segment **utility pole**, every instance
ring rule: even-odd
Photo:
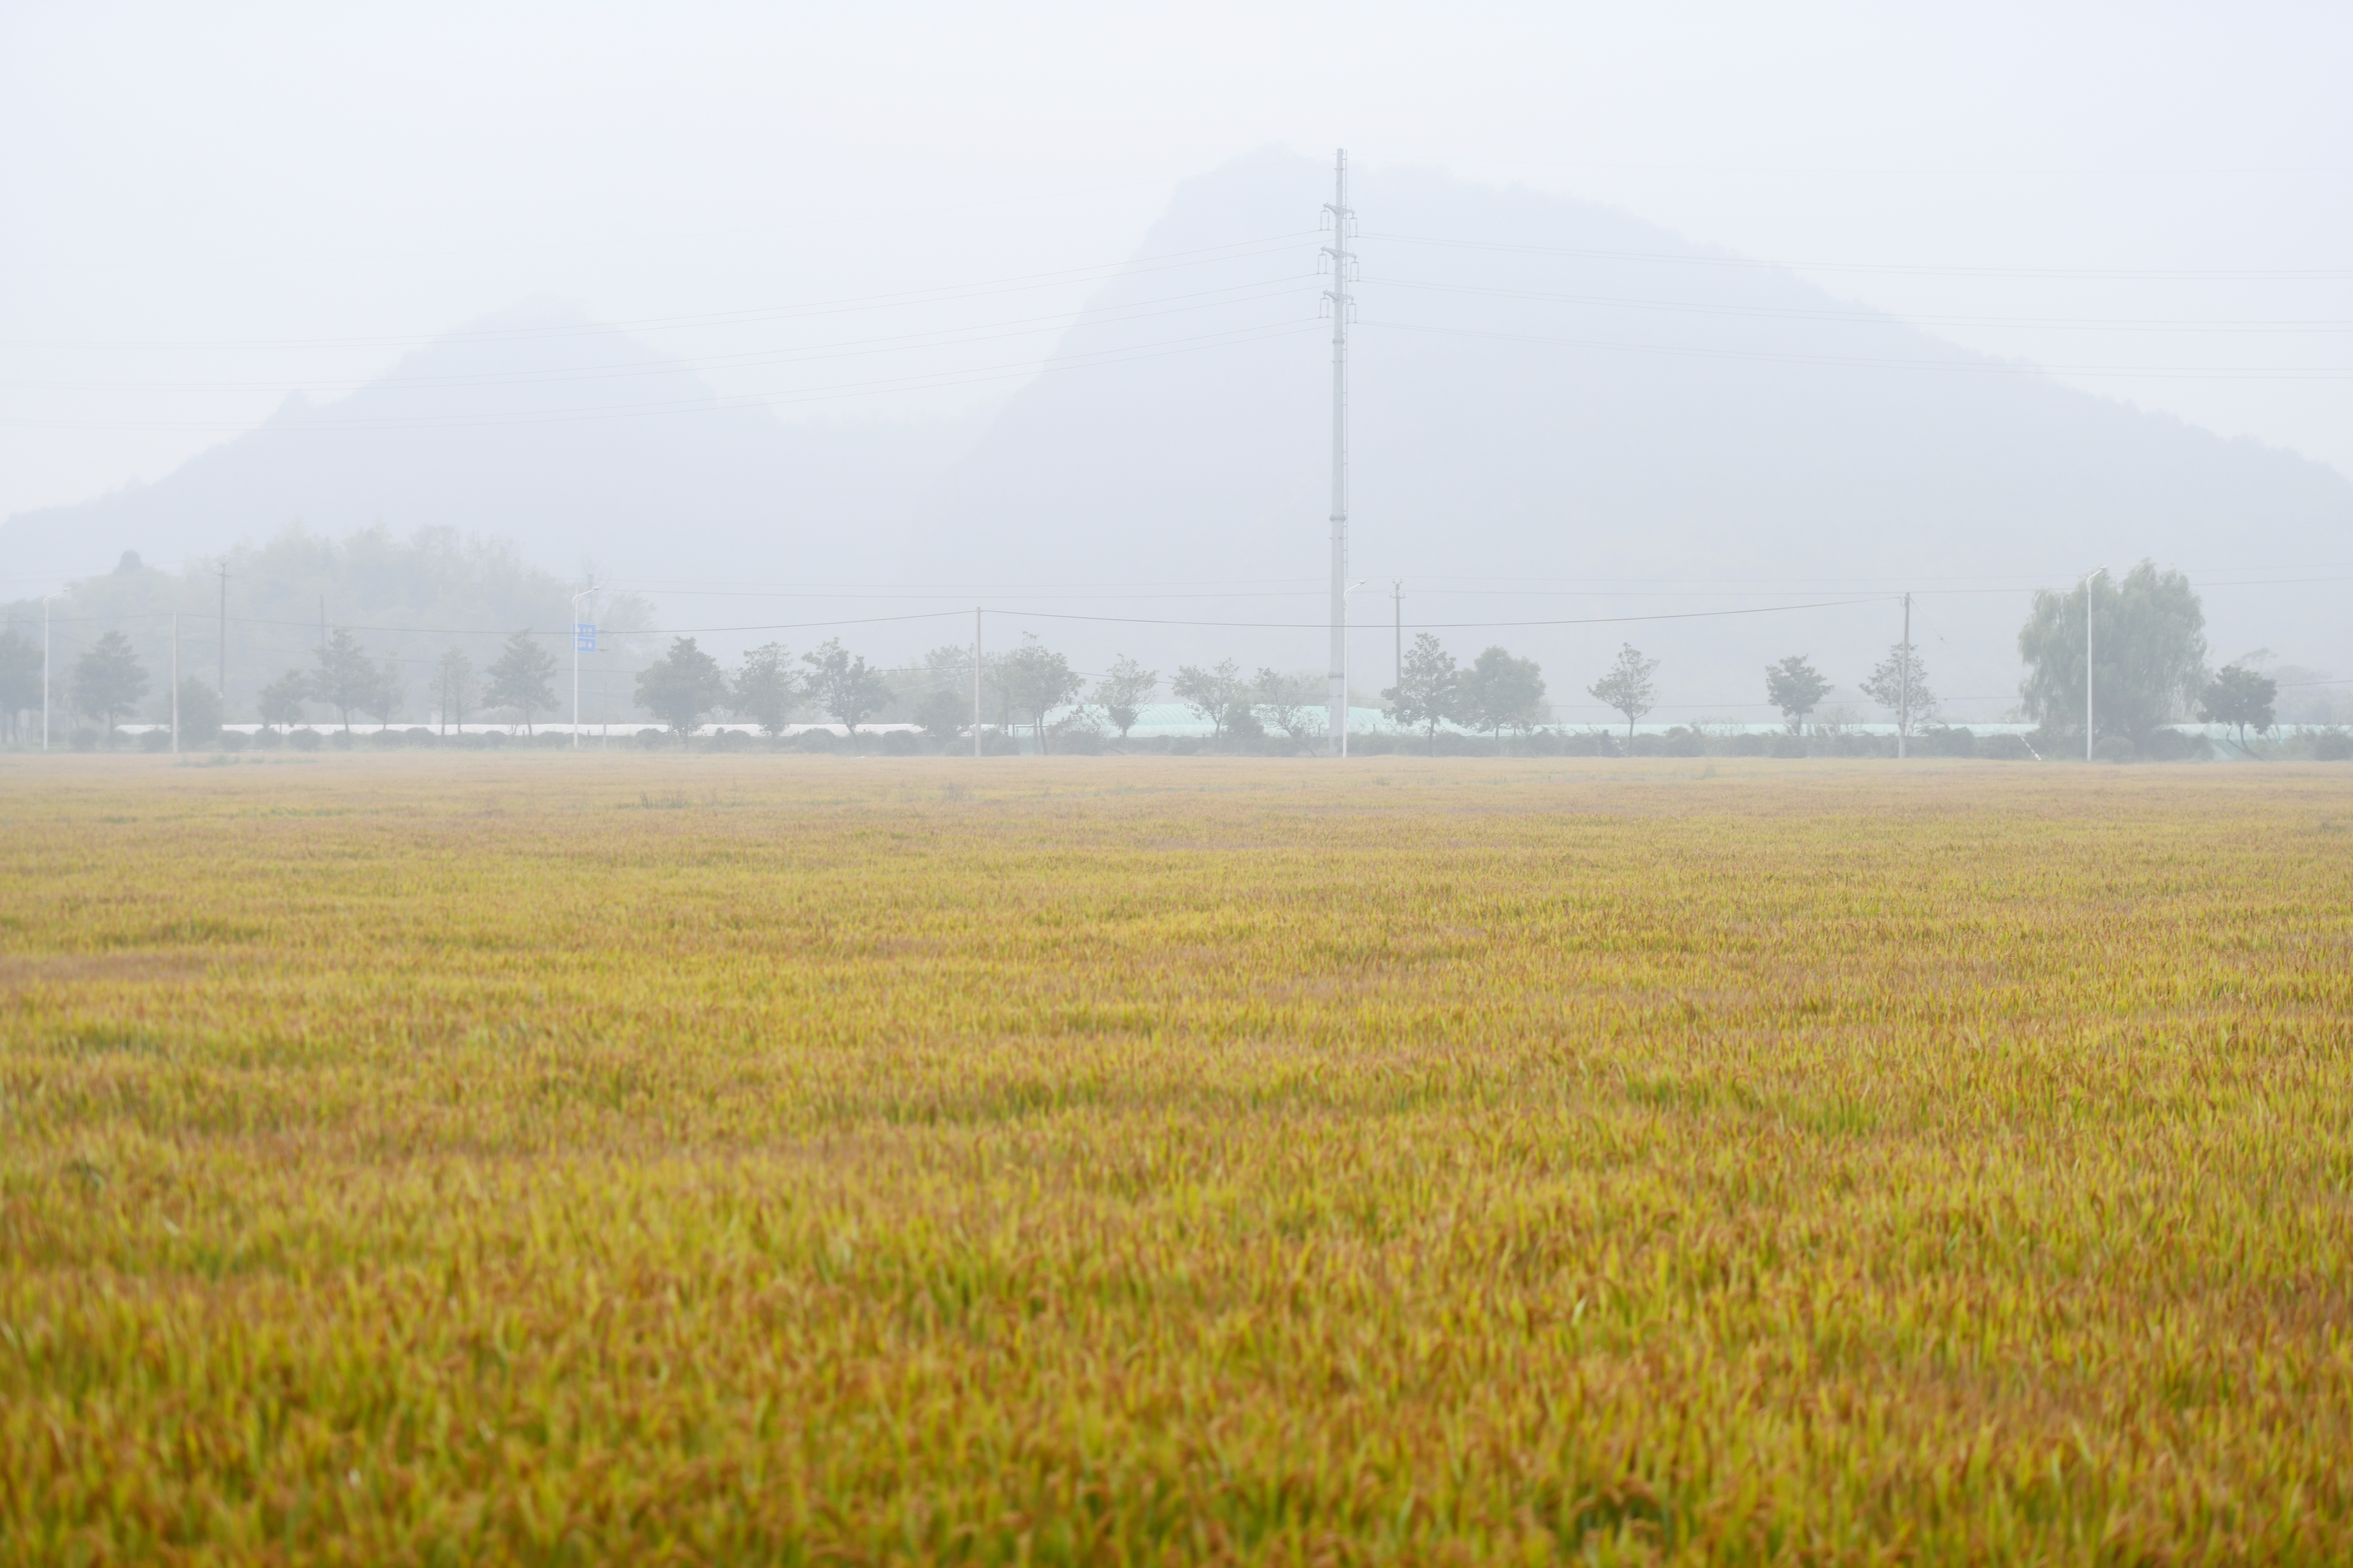
[[[979,760],[982,754],[982,607],[976,605],[975,616],[973,702],[973,741],[975,760]]]
[[[574,615],[573,637],[573,710],[572,733],[573,750],[579,751],[581,743],[580,671],[580,656],[583,649],[583,624],[580,618],[580,601],[595,594],[593,575],[588,585],[572,598]]]
[[[218,681],[218,693],[222,700],[224,720],[227,712],[226,662],[226,589],[227,575],[227,562],[225,557],[219,564],[219,632],[217,676]]]
[[[179,754],[181,731],[179,658],[180,648],[179,613],[174,612],[171,622],[171,720],[172,751],[174,755]]]
[[[42,749],[45,753],[49,750],[51,667],[50,599],[45,595],[43,599],[44,615],[42,679]]]
[[[1330,732],[1341,739],[1340,754],[1345,757],[1347,719],[1346,665],[1347,521],[1348,512],[1346,416],[1347,326],[1354,301],[1347,287],[1355,259],[1348,244],[1356,217],[1346,197],[1347,158],[1343,148],[1335,156],[1335,200],[1324,208],[1331,220],[1333,243],[1323,250],[1332,268],[1332,286],[1324,294],[1333,317],[1333,409],[1331,533],[1331,623],[1329,721]]]
[[[1912,660],[1909,627],[1912,595],[1908,591],[1903,595],[1904,616],[1904,631],[1902,647],[1901,698],[1899,711],[1898,757],[1901,761],[1907,756],[1908,736],[1910,721],[1909,700],[1909,680]]]
[[[1402,657],[1401,622],[1402,580],[1393,580],[1393,612],[1394,659],[1393,689],[1401,688]]]
[[[2085,759],[2088,763],[2094,760],[2094,671],[2093,581],[2107,570],[2103,566],[2087,574],[2084,580],[2086,623],[2086,723]]]
[[[1344,759],[1347,758],[1349,735],[1347,716],[1348,712],[1345,698],[1347,678],[1347,666],[1345,644],[1343,638],[1341,683],[1344,699],[1341,710],[1342,724],[1338,732],[1339,740],[1338,755]],[[1365,579],[1343,585],[1344,606],[1345,595],[1365,584]]]

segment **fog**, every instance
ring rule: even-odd
[[[285,527],[453,529],[511,541],[537,566],[641,593],[662,625],[709,628],[715,646],[839,634],[890,660],[967,635],[975,603],[1003,639],[1033,630],[1093,669],[1118,652],[1311,668],[1321,662],[1330,391],[1316,225],[1335,145],[1352,148],[1359,221],[1352,466],[1363,689],[1387,683],[1391,585],[1463,656],[1495,641],[1542,659],[1564,719],[1621,640],[1661,657],[1662,718],[1762,719],[1761,664],[1800,651],[1849,688],[1901,632],[1900,595],[1952,716],[1990,718],[2016,700],[2015,632],[2030,591],[2145,557],[2188,571],[2204,595],[2215,662],[2262,648],[2306,668],[2353,669],[2342,580],[2353,576],[2353,217],[2344,202],[2348,23],[2307,10],[2019,9],[1898,21],[1864,7],[1483,10],[1192,7],[1158,18],[1097,9],[614,12],[426,7],[389,23],[233,8],[201,26],[164,11],[97,9],[0,19],[0,180],[23,243],[0,255],[0,598],[21,600],[135,551],[174,565]]]

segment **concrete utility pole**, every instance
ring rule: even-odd
[[[227,576],[227,563],[225,557],[219,566],[219,627],[217,679],[218,682],[218,694],[222,700],[224,721],[227,716],[226,658],[226,587]]]
[[[1344,759],[1348,756],[1348,710],[1345,699],[1347,685],[1347,663],[1345,638],[1342,647],[1341,686],[1343,700],[1340,710],[1341,723],[1338,732],[1339,742],[1338,755]],[[1344,608],[1346,595],[1357,587],[1365,585],[1365,579],[1344,584],[1342,591]]]
[[[2103,566],[2087,574],[2084,580],[2086,616],[2086,730],[2085,756],[2087,763],[2093,761],[2094,727],[2094,674],[2093,581],[2107,570]]]
[[[975,759],[979,760],[983,754],[982,735],[982,607],[976,605],[975,617],[973,703],[973,743]]]
[[[593,576],[588,585],[572,598],[574,616],[573,636],[573,701],[572,735],[573,750],[579,751],[581,742],[580,668],[583,637],[580,605],[581,600],[593,595],[595,591]]]
[[[1904,632],[1902,647],[1901,699],[1899,709],[1899,761],[1908,755],[1908,736],[1910,721],[1909,700],[1909,679],[1912,659],[1909,630],[1911,595],[1907,592],[1903,595],[1904,616]]]
[[[1333,410],[1331,534],[1331,635],[1328,711],[1330,732],[1341,738],[1340,755],[1345,756],[1346,714],[1347,521],[1348,512],[1346,419],[1347,327],[1354,302],[1348,286],[1355,259],[1348,244],[1356,219],[1346,197],[1347,163],[1345,149],[1336,153],[1335,198],[1324,209],[1331,221],[1333,242],[1323,249],[1332,268],[1332,286],[1324,294],[1333,317]]]
[[[179,614],[175,612],[172,615],[171,677],[171,718],[172,752],[179,754],[181,730],[179,658],[180,647]]]
[[[51,668],[50,599],[45,595],[43,600],[44,618],[42,679],[42,750],[46,752],[49,748]]]
[[[1402,580],[1393,580],[1393,617],[1394,658],[1393,689],[1401,686],[1402,658],[1401,620]]]

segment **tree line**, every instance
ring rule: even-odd
[[[2208,670],[2201,605],[2185,576],[2143,562],[2118,579],[2096,576],[2081,589],[2039,591],[2020,636],[2021,710],[2050,739],[2083,742],[2086,615],[2094,627],[2095,742],[2118,754],[2147,754],[2158,731],[2185,717],[2263,732],[2274,724],[2277,682],[2244,665]],[[881,668],[831,639],[797,657],[777,642],[746,651],[732,671],[685,635],[636,675],[635,702],[682,739],[722,712],[780,736],[801,712],[815,710],[853,732],[895,703],[939,743],[969,733],[976,716],[972,649],[944,645],[909,670]],[[1040,752],[1113,733],[1123,744],[1161,684],[1160,673],[1123,654],[1092,683],[1059,652],[1027,635],[1016,647],[983,657],[978,670],[980,718],[1004,734],[1026,726]],[[1539,664],[1491,646],[1465,666],[1429,632],[1418,635],[1382,700],[1391,720],[1431,744],[1447,726],[1494,737],[1534,731],[1547,721]],[[1324,676],[1261,668],[1250,674],[1229,660],[1178,668],[1167,683],[1171,696],[1210,729],[1213,746],[1282,737],[1302,751],[1330,743]],[[260,689],[256,705],[263,724],[283,730],[301,721],[305,702],[324,703],[348,731],[355,713],[386,725],[402,711],[407,683],[397,656],[374,657],[348,627],[335,627],[305,667],[290,668]],[[445,731],[478,710],[505,710],[526,727],[559,710],[560,659],[528,626],[509,637],[494,659],[478,671],[461,647],[447,647],[431,672],[431,705]],[[153,685],[130,638],[111,629],[67,667],[58,694],[110,739]],[[1857,686],[1867,699],[1895,714],[1905,734],[1936,717],[1940,705],[1916,647],[1898,642]],[[1587,692],[1624,717],[1628,734],[1654,709],[1658,661],[1628,643]],[[1833,686],[1802,652],[1766,667],[1765,693],[1791,734],[1802,734]],[[12,740],[21,739],[20,715],[41,706],[41,650],[12,628],[0,633],[0,708]],[[184,736],[202,745],[220,731],[224,705],[208,682],[192,674],[180,682],[178,708]]]

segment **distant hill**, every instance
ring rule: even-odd
[[[127,549],[159,566],[269,537],[293,521],[332,537],[382,522],[401,536],[424,527],[505,541],[549,572],[650,583],[772,581],[828,580],[852,566],[868,531],[895,525],[929,473],[970,438],[970,424],[843,420],[786,424],[764,407],[723,403],[691,369],[568,307],[528,306],[474,323],[410,354],[383,378],[348,397],[322,405],[295,395],[263,426],[201,454],[163,479],[79,504],[19,514],[0,530],[0,559],[11,579],[113,563]]]
[[[1353,566],[1374,583],[1357,598],[1357,658],[1388,680],[1388,579],[1405,579],[1407,621],[1535,620],[1883,595],[1845,610],[1580,627],[1452,627],[1441,635],[1462,656],[1495,640],[1540,657],[1567,718],[1621,639],[1663,658],[1663,720],[1762,702],[1761,665],[1800,650],[1851,689],[1901,632],[1898,590],[1958,590],[1919,598],[1913,628],[1939,689],[1983,717],[2012,701],[2027,586],[2147,556],[2192,570],[2353,561],[2353,484],[2326,466],[2098,398],[1983,359],[1801,281],[1592,205],[1409,171],[1370,173],[1355,183],[1362,268],[1352,383]],[[1285,252],[1235,257],[1173,274],[1149,261],[1108,286],[1064,344],[1069,368],[1025,386],[974,450],[927,494],[907,569],[1002,583],[1293,580],[1300,598],[1193,600],[1193,618],[1321,622],[1327,565],[1328,326],[1314,323],[1313,235]],[[1329,168],[1288,155],[1251,159],[1187,186],[1140,250],[1159,258],[1303,227],[1329,195]],[[2335,599],[2310,593],[2208,595],[2217,659],[2261,644],[2315,664],[2353,665],[2353,637]],[[1162,647],[1232,646],[1249,661],[1320,667],[1322,634],[1167,629]],[[1288,270],[1293,291],[1163,313],[1151,301],[1225,286],[1238,298]],[[1087,658],[1154,639],[1152,627],[1064,627]],[[1231,345],[1171,345],[1173,320],[1193,333],[1302,330]]]
[[[1808,282],[1590,204],[1396,169],[1360,177],[1352,458],[1358,688],[1388,683],[1390,579],[1404,580],[1406,621],[1434,625],[1461,657],[1495,641],[1541,659],[1564,719],[1604,719],[1581,692],[1624,639],[1663,659],[1660,718],[1762,717],[1761,665],[1799,651],[1852,689],[1901,630],[1893,594],[1918,590],[1914,635],[1957,715],[1992,716],[2015,699],[2015,637],[2031,588],[2150,556],[2211,584],[2221,572],[2293,577],[2353,559],[2353,482],[2323,465],[2073,390],[1838,300]],[[670,585],[898,584],[990,605],[994,640],[1033,630],[1092,670],[1123,649],[1161,668],[1230,655],[1247,667],[1321,668],[1328,500],[1328,325],[1317,322],[1316,216],[1330,189],[1321,163],[1269,153],[1194,181],[1058,346],[1056,361],[987,423],[791,422],[718,400],[690,369],[567,312],[535,308],[477,325],[412,355],[381,382],[332,405],[300,402],[154,484],[11,520],[0,532],[1,575],[112,560],[126,548],[166,565],[301,521],[330,536],[375,522],[503,538],[549,572],[646,584],[672,622]],[[2217,660],[2261,646],[2302,666],[2353,668],[2353,630],[2327,589],[2290,584],[2208,594]],[[864,589],[857,601],[692,609],[682,624],[886,614],[893,602]],[[852,644],[887,661],[969,633],[946,620],[846,627]],[[1860,600],[1802,611],[1575,626],[1493,625]],[[629,405],[668,404],[677,412],[609,414],[623,382]]]

